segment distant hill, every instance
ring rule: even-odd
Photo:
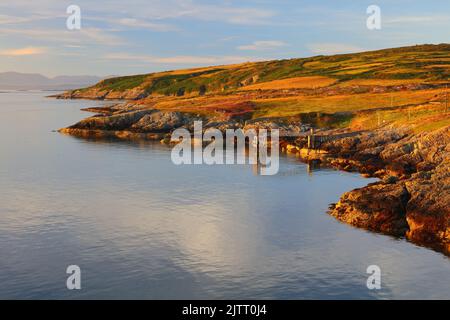
[[[0,89],[7,90],[69,90],[81,87],[93,85],[103,79],[95,76],[58,76],[53,78],[49,78],[39,74],[9,72],[0,73]]]
[[[209,67],[144,74],[106,79],[93,86],[72,92],[72,97],[80,97],[123,98],[135,99],[152,95],[169,95],[182,96],[191,94],[228,93],[245,90],[264,90],[303,89],[308,86],[314,88],[336,86],[369,84],[373,85],[382,84],[394,85],[400,83],[417,82],[431,84],[446,82],[450,77],[450,44],[422,45],[348,54],[256,62],[252,62],[235,65]]]
[[[127,104],[124,116],[133,111],[145,108],[167,112],[184,112],[226,122],[231,119],[250,120],[269,118],[285,118],[300,117],[302,123],[309,123],[319,128],[348,127],[357,130],[372,128],[388,123],[409,124],[414,123],[435,128],[449,124],[448,111],[448,86],[450,89],[450,44],[420,45],[356,53],[258,62],[180,70],[108,78],[92,86],[66,92],[55,97],[65,99],[113,99],[136,100],[134,109]]]

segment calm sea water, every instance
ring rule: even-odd
[[[66,101],[44,98],[45,93],[0,93],[0,298],[40,299],[123,298],[163,299],[267,298],[284,299],[315,298],[321,299],[450,298],[450,259],[440,254],[401,240],[360,230],[338,222],[325,213],[329,204],[336,201],[343,192],[365,185],[371,181],[357,175],[328,170],[318,170],[309,175],[305,166],[292,157],[282,157],[280,171],[277,176],[256,176],[250,166],[174,166],[170,159],[170,149],[157,143],[140,143],[109,141],[90,141],[62,135],[51,131],[71,124],[88,115],[78,109],[102,104],[94,101]],[[82,289],[77,291],[66,290],[66,267],[73,264],[79,265],[82,271]],[[368,291],[366,267],[377,264],[382,270],[382,290]]]

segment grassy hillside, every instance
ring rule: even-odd
[[[359,53],[250,63],[145,74],[107,79],[91,87],[70,92],[70,97],[87,98],[118,98],[138,100],[136,104],[140,107],[195,113],[227,119],[237,117],[246,119],[299,116],[303,119],[314,119],[317,126],[372,128],[388,122],[407,123],[424,129],[448,124],[449,115],[447,87],[450,83],[450,44],[423,45]]]
[[[254,89],[271,89],[270,82],[273,82],[274,88],[279,87],[279,80],[303,77],[319,77],[323,81],[318,81],[317,86],[330,85],[336,83],[342,84],[348,81],[358,85],[357,79],[364,83],[368,80],[372,80],[372,84],[405,83],[411,80],[432,83],[447,81],[450,76],[450,44],[444,44],[440,45],[424,45],[352,54],[347,54],[262,62],[225,66],[202,68],[155,73],[106,79],[93,87],[97,89],[120,92],[137,88],[151,94],[174,95],[180,95],[192,93],[218,92],[229,90],[234,90],[247,86]],[[305,84],[297,80],[300,88]],[[289,88],[296,87],[292,84]]]

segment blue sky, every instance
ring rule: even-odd
[[[0,71],[38,72],[49,76],[62,75],[123,75],[209,65],[231,64],[241,62],[351,52],[416,44],[450,42],[450,0],[420,0],[325,0],[321,1],[291,0],[218,0],[214,1],[198,0],[36,0],[17,0],[0,3]],[[366,9],[371,4],[379,5],[382,15],[382,30],[368,30],[366,26]],[[73,4],[81,7],[82,29],[69,31],[66,26],[66,8]]]

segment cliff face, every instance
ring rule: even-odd
[[[350,162],[356,169],[384,179],[379,182],[348,192],[342,196],[339,202],[331,207],[330,214],[340,220],[356,226],[397,236],[404,236],[416,243],[436,248],[450,254],[450,126],[428,133],[423,133],[415,135],[407,135],[399,130],[379,130],[374,133],[332,142],[323,147],[331,151],[339,159],[329,160],[335,165],[343,166]]]

